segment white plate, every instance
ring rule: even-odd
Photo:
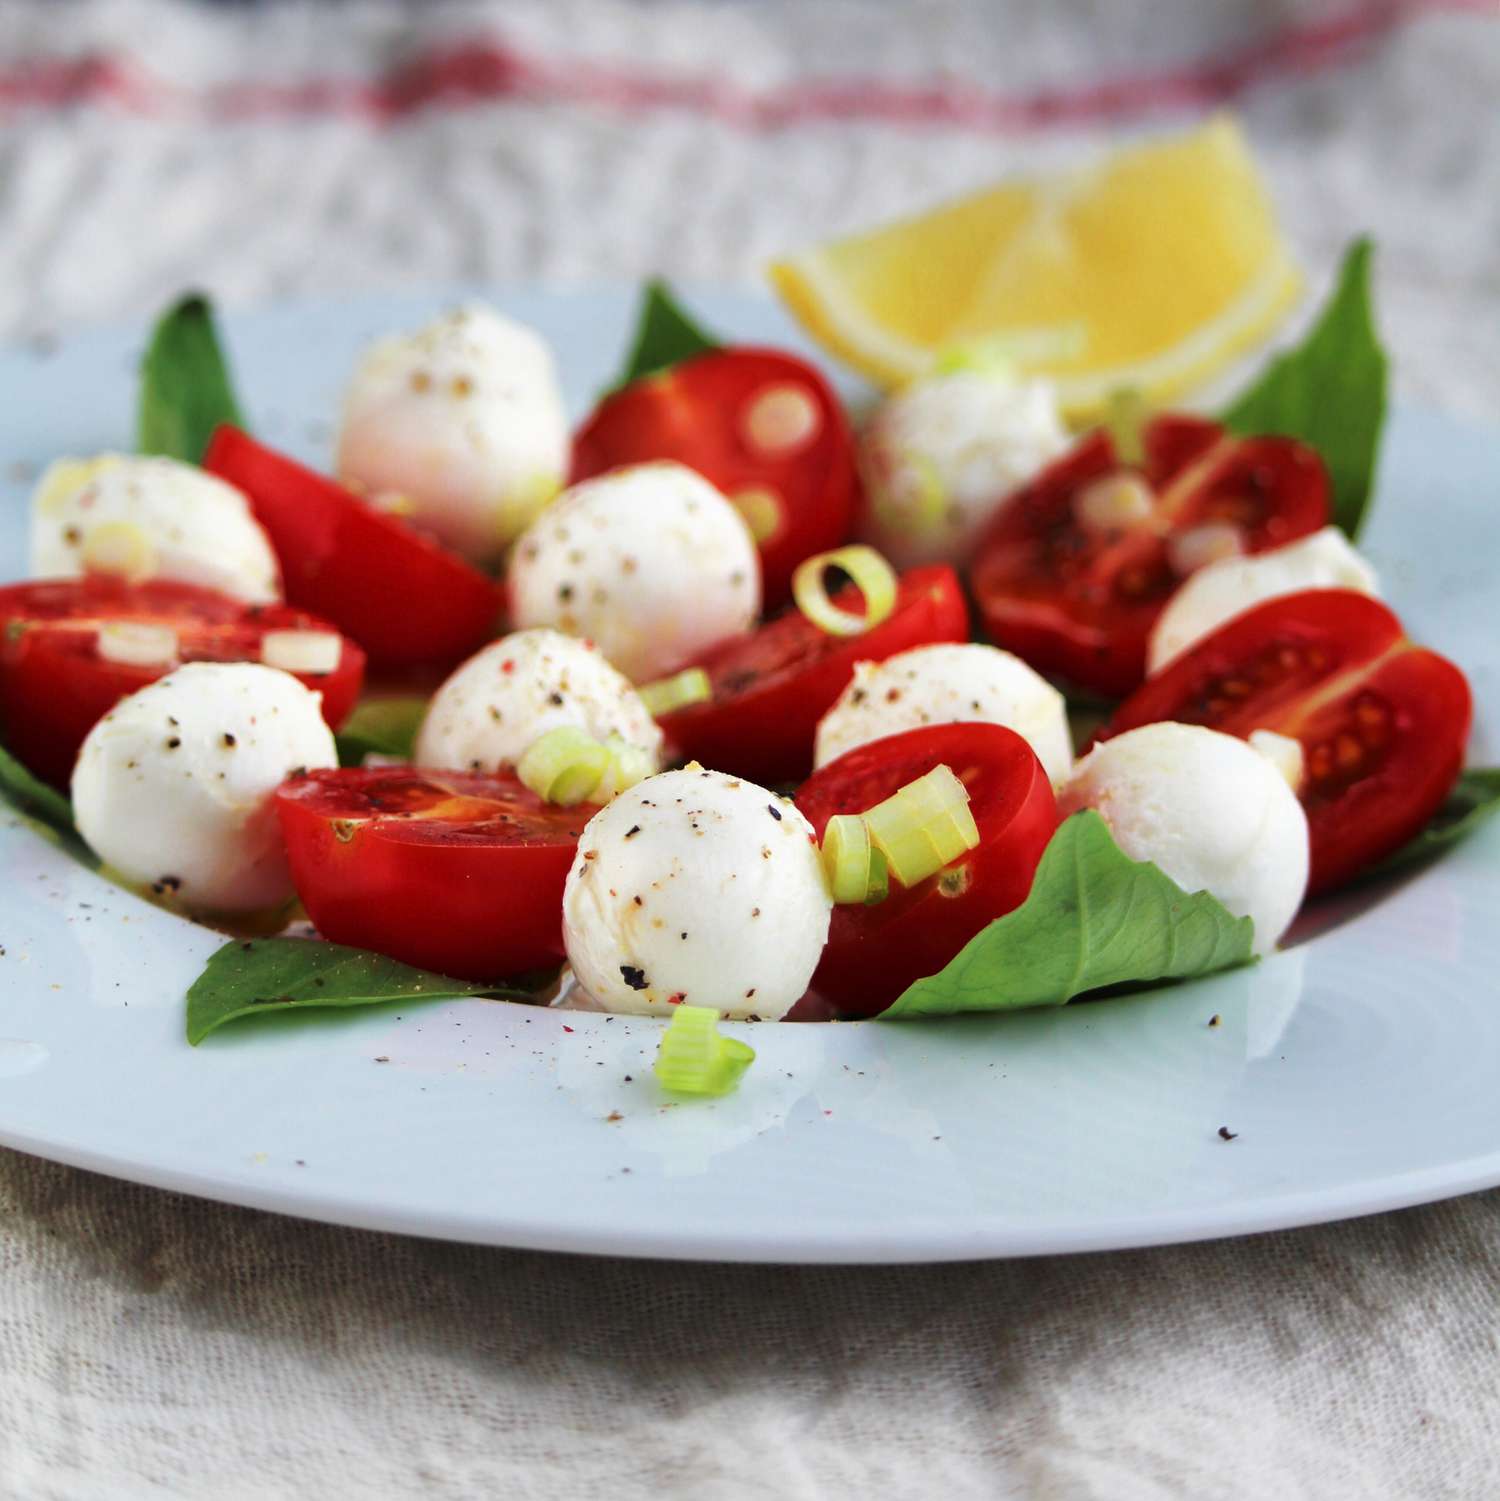
[[[104,883],[18,820],[0,821],[0,1143],[165,1188],[331,1221],[489,1243],[582,1251],[783,1262],[923,1260],[1121,1247],[1272,1229],[1407,1205],[1500,1183],[1500,1119],[1494,1082],[1500,1038],[1500,822],[1418,877],[1320,916],[1322,933],[1252,969],[1154,994],[999,1018],[745,1028],[760,1056],[737,1094],[725,1101],[668,1107],[649,1076],[659,1023],[479,1001],[259,1020],[227,1029],[194,1050],[182,1040],[183,993],[220,939]],[[1473,759],[1493,762],[1500,648],[1491,623],[1497,581],[1493,498],[1500,478],[1500,438],[1407,412],[1391,428],[1369,548],[1410,628],[1470,670],[1480,711]],[[0,354],[0,578],[20,575],[26,479],[18,466],[130,442],[138,331],[83,337],[55,351]],[[362,341],[452,303],[452,292],[285,309],[229,320],[235,364],[258,431],[313,460],[324,459],[341,380]],[[575,411],[612,374],[624,345],[632,292],[504,294],[501,304],[539,326],[558,348]],[[705,293],[694,300],[710,324],[741,337],[800,344],[775,307],[747,295]]]

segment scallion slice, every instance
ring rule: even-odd
[[[888,863],[883,853],[874,847],[868,826],[861,815],[834,815],[825,828],[821,848],[821,855],[831,894],[836,904],[872,904],[884,899],[889,890]]]
[[[981,842],[966,788],[948,766],[942,764],[862,815],[873,845],[886,856],[891,874],[908,888],[934,874]]]
[[[547,802],[562,806],[573,806],[586,800],[597,790],[611,766],[611,755],[608,747],[593,739],[580,729],[568,726],[549,731],[531,744],[517,765],[517,773],[522,783]]]
[[[1132,466],[1144,465],[1145,459],[1143,428],[1147,414],[1144,398],[1138,387],[1127,386],[1114,389],[1109,393],[1106,422],[1113,441],[1116,457],[1120,463]]]
[[[655,719],[680,708],[708,700],[712,695],[712,687],[707,674],[700,666],[684,670],[670,677],[642,685],[637,691],[648,712]]]
[[[702,1095],[723,1095],[733,1090],[755,1057],[753,1049],[739,1040],[721,1036],[717,1029],[720,1013],[714,1008],[680,1004],[674,1010],[671,1023],[662,1037],[653,1071],[663,1088],[676,1093]]]
[[[873,548],[857,544],[814,555],[803,561],[793,574],[792,587],[794,601],[804,616],[821,630],[835,636],[851,636],[865,633],[889,617],[895,607],[897,592],[897,576],[887,561]],[[825,575],[829,568],[837,568],[846,573],[864,597],[865,609],[861,615],[835,607],[827,593]]]

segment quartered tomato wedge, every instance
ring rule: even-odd
[[[939,765],[947,765],[968,789],[981,844],[944,870],[908,889],[893,881],[886,900],[869,906],[839,905],[834,909],[828,942],[811,986],[817,997],[841,1016],[872,1016],[886,1009],[914,980],[939,971],[984,925],[1020,904],[1029,893],[1038,862],[1057,825],[1058,815],[1049,779],[1026,741],[1010,729],[987,723],[929,726],[868,743],[821,768],[797,792],[796,803],[821,837],[831,816],[864,812]]]
[[[220,426],[210,444],[202,466],[245,492],[279,559],[288,600],[322,615],[363,646],[374,665],[384,668],[447,667],[468,656],[495,633],[502,601],[495,584],[462,558],[390,514],[376,510],[333,481],[264,446],[236,428]]]
[[[1374,599],[1350,591],[1320,590],[1275,598],[1237,616],[1154,676],[1120,706],[1101,738],[1164,719],[1202,725],[1244,737],[1259,727],[1298,739],[1304,748],[1306,776],[1300,795],[1310,823],[1312,894],[1336,887],[1415,836],[1441,805],[1461,771],[1471,719],[1471,694],[1465,675],[1447,659],[1411,643],[1394,613]]]
[[[562,895],[579,836],[594,807],[561,808],[544,802],[512,776],[402,768],[318,770],[287,781],[275,797],[295,887],[318,931],[329,940],[375,951],[410,964],[465,979],[498,980],[562,961]]]
[[[286,605],[255,606],[198,586],[161,580],[132,585],[112,576],[96,575],[84,578],[24,583],[0,588],[0,737],[15,755],[44,780],[66,789],[82,742],[96,722],[120,700],[185,662],[259,662],[264,635],[279,630],[336,631],[328,622]],[[99,651],[100,626],[109,622],[131,622],[167,626],[177,637],[175,658],[139,666],[106,659]],[[363,680],[365,653],[345,638],[335,670],[325,674],[295,673],[307,687],[321,693],[323,718],[336,729],[355,706]]]
[[[853,441],[840,402],[823,377],[807,362],[771,349],[735,348],[705,353],[631,384],[604,399],[575,437],[573,480],[584,480],[621,465],[672,458],[699,472],[736,502],[756,535],[762,562],[764,600],[772,610],[789,598],[791,573],[804,558],[840,545],[850,534],[858,490]]]
[[[879,661],[915,646],[968,640],[968,616],[959,581],[951,568],[942,565],[911,570],[901,577],[894,611],[878,625],[861,635],[839,636],[826,633],[794,608],[750,635],[721,646],[701,663],[711,680],[711,698],[669,714],[660,722],[680,753],[712,767],[770,783],[794,781],[810,769],[817,723],[846,687],[859,660]],[[858,610],[859,592],[849,589],[834,595],[834,605],[852,612]]]
[[[1110,697],[1123,696],[1144,678],[1148,635],[1165,602],[1192,568],[1213,557],[1218,549],[1256,553],[1286,544],[1320,529],[1328,519],[1330,484],[1317,453],[1293,440],[1279,437],[1236,438],[1206,419],[1168,414],[1149,421],[1143,430],[1144,463],[1136,470],[1121,465],[1110,434],[1096,430],[1006,502],[978,548],[971,582],[989,636],[1039,669]]]

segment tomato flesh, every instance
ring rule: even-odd
[[[751,635],[721,646],[701,662],[711,682],[711,698],[665,716],[661,724],[680,753],[717,769],[774,784],[799,779],[811,767],[817,723],[849,684],[857,661],[878,661],[917,646],[968,640],[968,616],[959,581],[950,567],[940,565],[910,570],[901,578],[894,610],[884,621],[860,636],[832,636],[793,608]],[[838,607],[858,612],[859,594],[851,588],[834,596]]]
[[[98,575],[85,578],[24,583],[0,588],[0,732],[11,751],[43,780],[66,790],[82,742],[90,730],[117,702],[166,674],[170,665],[132,665],[105,660],[98,652],[99,625],[108,622],[141,622],[171,627],[178,639],[178,662],[259,662],[263,636],[274,630],[334,631],[334,627],[307,612],[284,605],[253,606],[202,587],[161,580],[132,585],[114,577]],[[336,668],[328,674],[294,673],[303,684],[322,695],[322,714],[331,727],[338,728],[354,707],[362,685],[366,656],[358,646],[345,638]]]
[[[382,953],[403,962],[469,980],[496,981],[562,961],[562,894],[579,836],[594,807],[561,808],[544,802],[512,776],[397,767],[315,771],[288,781],[276,793],[276,806],[295,887],[318,931],[329,940]]]
[[[832,815],[862,813],[938,765],[947,765],[966,786],[981,840],[978,846],[937,874],[908,889],[893,881],[887,899],[871,906],[839,905],[834,909],[827,946],[811,984],[814,993],[839,1016],[868,1017],[885,1010],[913,981],[939,971],[984,925],[1020,904],[1030,891],[1037,864],[1057,825],[1058,815],[1050,781],[1027,742],[1011,730],[991,723],[922,727],[860,746],[816,772],[798,791],[795,801],[821,837]]]
[[[1039,669],[1113,698],[1130,692],[1144,679],[1149,630],[1184,576],[1173,568],[1171,541],[1197,527],[1215,523],[1233,525],[1245,552],[1254,553],[1283,545],[1320,529],[1328,521],[1329,485],[1323,463],[1311,449],[1284,437],[1231,438],[1216,422],[1169,414],[1149,421],[1142,431],[1145,459],[1137,472],[1156,498],[1154,511],[1138,525],[1090,526],[1079,515],[1079,500],[1089,485],[1123,471],[1109,433],[1096,430],[1006,502],[977,550],[972,582],[989,636]]]
[[[372,508],[342,486],[259,443],[240,430],[225,426],[215,431],[203,467],[245,492],[279,559],[288,600],[330,620],[365,649],[373,665],[390,669],[451,666],[470,654],[496,633],[502,599],[494,583],[463,559],[395,517]]]
[[[1309,820],[1311,855],[1310,895],[1335,888],[1413,838],[1438,810],[1461,771],[1473,711],[1468,681],[1454,663],[1409,641],[1397,617],[1377,600],[1346,590],[1313,590],[1268,601],[1232,619],[1149,680],[1120,706],[1101,738],[1164,719],[1203,725],[1243,737],[1260,727],[1295,738],[1304,746],[1305,778],[1301,798]]]
[[[851,532],[859,489],[853,442],[841,403],[822,375],[806,362],[776,350],[742,347],[705,353],[637,381],[606,397],[575,436],[572,476],[575,482],[623,465],[672,458],[694,469],[732,498],[757,495],[770,531],[759,541],[765,606],[773,610],[789,599],[791,573],[804,558],[840,545]]]

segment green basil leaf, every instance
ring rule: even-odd
[[[1375,328],[1370,283],[1373,242],[1361,237],[1346,252],[1334,292],[1302,343],[1273,360],[1256,382],[1233,402],[1220,419],[1236,434],[1281,434],[1303,441],[1320,453],[1329,471],[1333,495],[1333,521],[1352,539],[1357,538],[1371,495],[1387,401],[1388,360]]]
[[[374,953],[318,940],[279,938],[227,943],[212,955],[204,971],[187,992],[186,1037],[193,1046],[222,1025],[244,1016],[325,1007],[355,1007],[399,1000],[414,1001],[481,996],[533,1000],[533,992],[503,985],[466,982],[406,965]]]
[[[720,348],[720,342],[695,323],[676,300],[668,284],[661,279],[652,279],[645,287],[635,333],[625,367],[612,389],[617,389],[649,375],[657,373],[696,355]]]
[[[71,804],[67,797],[39,779],[7,750],[0,745],[0,792],[21,811],[67,834],[76,833]]]
[[[888,1018],[1061,1005],[1084,992],[1125,984],[1197,977],[1249,962],[1252,958],[1253,920],[1234,917],[1206,891],[1188,895],[1152,863],[1131,861],[1115,843],[1102,816],[1086,809],[1062,823],[1042,856],[1028,900],[978,933],[941,972],[913,983],[883,1015]]]
[[[1443,806],[1425,828],[1413,839],[1364,873],[1365,878],[1379,877],[1426,860],[1459,842],[1500,809],[1500,768],[1472,768],[1464,771]]]
[[[413,753],[414,744],[427,710],[427,700],[423,698],[374,699],[359,704],[336,735],[340,764],[347,767],[360,767],[371,752],[409,760]]]
[[[188,294],[171,306],[158,320],[142,362],[138,415],[138,448],[141,453],[167,456],[195,464],[200,462],[216,427],[221,424],[244,425],[215,328],[211,304],[202,294]]]

